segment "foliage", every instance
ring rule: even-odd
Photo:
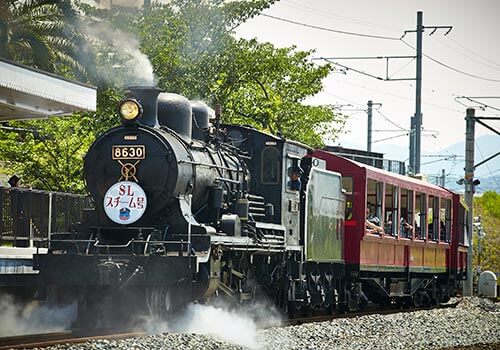
[[[82,180],[82,160],[94,136],[89,132],[90,118],[77,114],[70,117],[54,117],[40,121],[18,122],[10,123],[14,127],[21,127],[18,132],[0,132],[0,152],[6,161],[5,165],[22,178],[22,182],[38,189],[66,192],[81,192],[85,189]]]
[[[490,270],[497,273],[500,273],[500,194],[498,193],[489,191],[484,193],[481,197],[474,197],[474,216],[480,216],[485,235],[481,239],[480,266],[482,270]],[[474,245],[475,250],[474,259],[475,265],[479,266],[478,241],[478,236],[475,234]]]
[[[271,43],[261,44],[254,40],[237,40],[230,35],[230,31],[236,20],[231,18],[235,13],[246,18],[253,14],[247,2],[231,2],[223,6],[210,6],[204,1],[177,1],[179,8],[155,8],[137,22],[136,30],[142,46],[152,62],[158,77],[157,85],[167,91],[177,92],[193,99],[203,99],[210,104],[219,103],[223,106],[225,122],[249,124],[261,129],[315,146],[322,145],[322,136],[333,138],[340,130],[344,122],[343,118],[335,115],[329,106],[309,106],[303,103],[306,98],[314,95],[322,89],[322,80],[330,72],[330,66],[316,67],[307,61],[311,52],[297,51],[293,48],[276,49]],[[262,1],[259,6],[265,7],[267,3]],[[158,40],[158,38],[170,38],[170,40]],[[158,25],[163,22],[169,25]]]
[[[144,10],[110,11],[96,9],[84,4],[78,4],[83,16],[72,23],[72,9],[66,6],[67,0],[9,0],[8,5],[9,15],[0,30],[5,40],[5,23],[9,24],[9,33],[15,33],[16,25],[31,17],[36,24],[42,21],[34,15],[41,14],[54,18],[53,31],[43,32],[41,24],[27,26],[41,33],[38,37],[50,53],[45,61],[34,61],[39,54],[36,47],[26,47],[30,52],[24,62],[13,43],[16,36],[6,36],[11,56],[22,62],[62,74],[71,78],[76,76],[73,66],[85,67],[86,81],[98,86],[98,109],[96,113],[79,113],[67,119],[50,117],[49,121],[17,122],[18,127],[39,130],[40,138],[31,132],[19,134],[0,133],[0,148],[9,171],[16,171],[34,186],[42,189],[81,191],[83,187],[81,170],[83,153],[95,137],[117,123],[116,107],[125,86],[153,83],[153,71],[158,86],[166,91],[182,94],[191,99],[203,99],[209,104],[219,103],[223,106],[224,122],[251,124],[258,128],[315,146],[320,145],[323,135],[333,139],[343,125],[343,121],[329,106],[312,106],[305,103],[306,99],[322,90],[322,79],[328,74],[330,67],[315,67],[308,60],[311,52],[298,51],[294,48],[275,48],[271,43],[261,44],[254,40],[237,40],[232,36],[234,28],[272,4],[275,0],[236,1],[214,0],[173,0],[166,5],[153,6]],[[56,40],[56,36],[63,28],[68,35]],[[20,2],[31,6],[31,13],[25,8],[22,13]],[[69,14],[67,22],[60,16],[65,10]],[[64,38],[65,50],[57,51]],[[78,44],[78,51],[74,56],[72,49]]]
[[[240,40],[234,42],[223,56],[223,67],[218,75],[216,83],[212,88],[214,99],[222,104],[226,112],[224,116],[227,122],[252,125],[260,129],[314,146],[322,146],[322,136],[332,136],[338,132],[344,121],[341,117],[336,116],[332,108],[328,106],[313,106],[304,104],[305,99],[321,91],[322,87],[322,79],[326,77],[330,70],[330,66],[316,67],[308,59],[311,51],[296,51],[294,47],[288,48],[275,48],[271,43],[259,43],[254,40],[249,41]]]
[[[82,38],[79,34],[76,24],[78,20],[77,13],[70,0],[5,0],[0,2],[0,56],[11,60],[51,72],[65,73],[70,76],[84,79],[86,73],[84,67],[76,57],[82,57]]]

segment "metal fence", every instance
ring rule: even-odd
[[[33,245],[33,241],[36,241],[42,238],[48,238],[50,232],[67,232],[71,226],[82,220],[84,208],[91,208],[91,202],[89,197],[75,194],[51,192],[19,188],[10,188],[0,187],[0,245],[20,247],[28,247]]]

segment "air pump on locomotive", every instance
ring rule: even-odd
[[[84,220],[70,232],[53,233],[49,240],[49,253],[35,256],[35,266],[40,272],[41,286],[56,302],[78,300],[78,323],[111,325],[131,314],[147,312],[166,317],[178,307],[192,301],[205,302],[215,297],[224,298],[231,303],[242,303],[264,295],[288,312],[315,307],[333,310],[338,302],[342,270],[335,262],[341,260],[342,248],[343,199],[338,174],[316,167],[320,160],[304,157],[311,149],[301,144],[263,133],[246,126],[220,125],[220,119],[203,103],[190,101],[180,95],[165,93],[150,87],[138,87],[129,89],[119,108],[123,124],[109,130],[97,139],[89,150],[84,162],[84,176],[95,208],[86,210]],[[338,185],[329,190],[332,200],[322,204],[323,209],[312,207],[319,204],[310,199],[310,223],[304,221],[304,194],[287,188],[289,169],[301,166],[306,169],[303,186],[309,178],[311,188],[325,192],[320,183],[333,178]],[[314,249],[327,250],[331,258],[328,264],[304,264],[304,226],[313,230],[314,225],[336,232],[336,239],[326,242],[323,236],[309,242]]]

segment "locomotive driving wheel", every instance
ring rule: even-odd
[[[146,312],[152,317],[157,320],[170,320],[184,310],[187,305],[191,302],[191,297],[192,291],[184,286],[155,286],[153,287],[146,288],[145,293]]]
[[[156,319],[166,320],[172,315],[174,310],[173,306],[173,302],[172,291],[167,287],[159,286],[157,287],[151,287],[146,290],[146,302],[149,315]]]

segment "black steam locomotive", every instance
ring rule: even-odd
[[[49,240],[49,253],[35,256],[34,265],[40,272],[41,287],[53,301],[78,300],[79,324],[114,324],[132,314],[146,310],[162,317],[168,316],[178,307],[192,301],[206,302],[214,298],[223,298],[230,303],[241,303],[265,296],[291,315],[314,310],[333,312],[344,302],[343,229],[345,196],[342,191],[340,174],[326,170],[324,161],[310,156],[312,149],[305,145],[261,132],[251,127],[221,124],[219,115],[202,103],[190,101],[179,95],[162,92],[154,87],[131,87],[118,108],[123,124],[109,130],[95,141],[85,158],[84,169],[86,185],[96,207],[86,211],[86,219],[71,231],[52,234]],[[317,260],[307,258],[306,251],[317,253],[308,256],[327,257]],[[300,174],[300,179],[289,178],[292,172]]]

